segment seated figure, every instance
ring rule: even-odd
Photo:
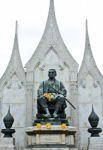
[[[37,108],[37,117],[40,118],[64,118],[66,117],[65,112],[65,108],[67,107],[66,102],[65,100],[67,91],[66,90],[63,84],[59,81],[55,79],[55,78],[57,74],[56,75],[56,71],[55,69],[51,69],[48,71],[48,75],[49,79],[45,81],[42,82],[38,90]]]

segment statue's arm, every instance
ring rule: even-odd
[[[62,82],[60,82],[60,92],[65,98],[67,94],[67,91],[64,86]]]

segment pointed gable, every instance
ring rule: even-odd
[[[83,59],[82,64],[80,68],[80,70],[78,74],[78,79],[80,80],[84,78],[89,74],[93,77],[96,79],[94,80],[98,80],[96,81],[101,80],[102,82],[103,79],[101,74],[95,62],[92,52],[89,38],[88,29],[88,23],[86,19],[86,31],[85,46],[84,56]]]
[[[44,32],[44,33],[40,42],[37,48],[32,56],[25,66],[27,70],[29,70],[27,69],[33,70],[38,63],[42,61],[41,60],[45,57],[48,52],[50,48],[50,47],[54,47],[53,48],[57,54],[60,59],[67,64],[70,68],[70,69],[74,71],[74,70],[77,71],[78,65],[77,63],[71,55],[65,45],[60,34],[57,23],[55,14],[54,5],[54,1],[52,0],[50,0],[50,5],[48,17],[46,25]]]
[[[13,73],[17,75],[20,81],[21,80],[23,82],[25,82],[25,74],[21,59],[19,51],[18,40],[18,24],[16,20],[15,36],[14,39],[14,43],[11,57],[9,63],[5,72],[0,80],[0,84],[1,88],[2,86],[13,74]]]

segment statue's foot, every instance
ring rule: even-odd
[[[49,114],[43,114],[43,117],[46,118],[51,118],[51,115]]]
[[[58,114],[54,112],[53,115],[54,118],[58,118],[59,117]]]

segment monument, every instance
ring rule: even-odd
[[[57,74],[55,69],[50,69],[48,73],[49,79],[46,81],[45,82],[43,81],[38,90],[38,98],[37,102],[38,108],[38,115],[41,114],[41,117],[48,118],[52,118],[50,117],[56,118],[60,117],[64,115],[63,119],[64,117],[65,119],[65,112],[64,112],[66,107],[67,107],[65,100],[66,96],[66,90],[63,84],[55,79],[56,75]],[[41,112],[39,111],[43,111]],[[44,111],[44,114],[43,112]]]
[[[73,149],[78,150],[74,147],[76,147],[75,138],[76,128],[72,126],[69,126],[68,120],[66,119],[65,108],[67,107],[66,100],[66,96],[67,92],[62,82],[59,81],[55,78],[57,74],[55,69],[49,69],[48,74],[49,79],[41,83],[37,92],[38,92],[37,105],[37,118],[38,119],[34,120],[33,127],[28,127],[26,131],[26,132],[28,136],[28,144],[27,149],[32,148],[30,149],[37,148],[48,148],[48,146],[51,150],[54,148],[58,149],[61,148],[65,148],[69,150],[73,148]],[[72,106],[75,108],[75,107],[69,102],[71,105]]]
[[[57,80],[56,80],[55,76],[56,78],[57,73],[55,69],[49,69],[48,74],[49,79],[45,81],[43,81],[40,85],[38,90],[37,107],[37,120],[34,121],[33,125],[35,125],[37,123],[43,122],[43,120],[47,122],[48,120],[55,124],[57,124],[66,123],[68,126],[68,121],[66,119],[65,108],[67,107],[66,100],[74,109],[75,107],[66,99],[67,91],[64,86],[63,83]]]
[[[13,114],[15,121],[12,128],[16,130],[14,136],[16,140],[15,144],[16,148],[20,150],[25,148],[28,145],[44,144],[47,142],[51,142],[52,146],[57,142],[59,146],[63,147],[64,145],[70,148],[70,143],[72,143],[71,147],[75,145],[75,142],[79,150],[87,149],[88,142],[88,138],[90,135],[87,131],[90,126],[88,121],[88,117],[91,111],[92,103],[100,119],[98,126],[103,129],[103,77],[98,68],[94,59],[90,42],[88,30],[88,24],[86,20],[85,47],[83,60],[80,68],[78,72],[78,64],[75,59],[72,55],[70,50],[66,47],[59,30],[57,22],[55,13],[54,0],[50,0],[50,6],[47,21],[43,35],[34,53],[28,61],[25,66],[25,68],[23,67],[22,62],[20,55],[19,49],[18,34],[18,24],[16,21],[16,26],[13,49],[10,60],[6,69],[3,75],[0,80],[0,130],[4,129],[3,119],[10,105],[11,110],[11,114]],[[53,106],[58,105],[58,100],[52,105],[51,101],[55,94],[47,93],[43,95],[50,101],[45,101],[46,108],[44,111],[39,95],[39,90],[40,85],[46,84],[47,80],[48,70],[52,68],[55,69],[57,74],[56,79],[59,83],[64,86],[66,90],[62,96],[60,92],[58,94],[59,86],[54,90],[54,87],[49,85],[51,91],[54,91],[62,99],[59,105],[59,110]],[[28,136],[29,140],[26,139],[27,135],[25,133],[25,128],[28,128],[27,133],[31,135]],[[71,102],[76,108],[74,111],[70,105]],[[61,104],[63,107],[62,112],[60,108]],[[0,133],[0,137],[3,137],[2,133]],[[99,134],[103,137],[102,133]],[[31,142],[34,141],[34,144]],[[56,133],[55,135],[52,133]],[[59,144],[62,143],[62,145]]]

